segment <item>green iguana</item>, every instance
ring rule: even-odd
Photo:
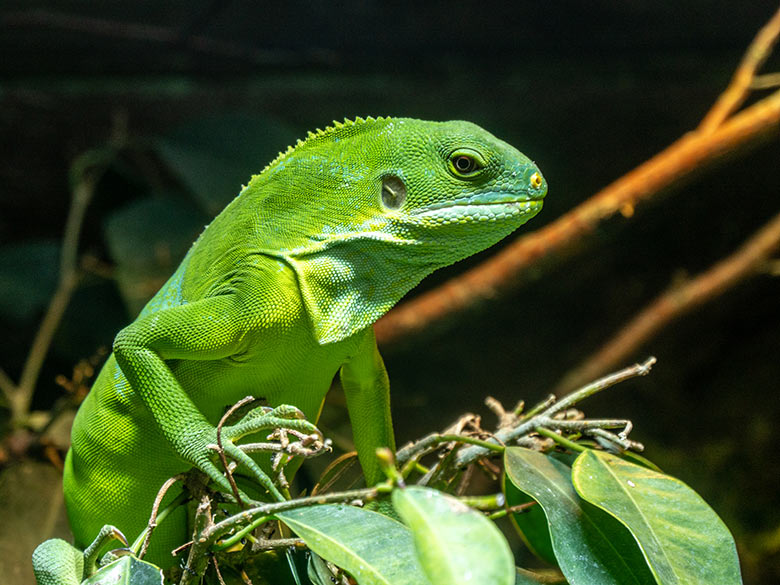
[[[151,505],[164,480],[196,466],[227,492],[231,489],[209,446],[217,442],[215,426],[227,407],[248,395],[261,396],[276,409],[256,410],[221,432],[225,451],[276,500],[283,497],[261,466],[234,445],[234,441],[254,431],[278,426],[316,431],[290,404],[315,423],[335,373],[340,374],[360,462],[369,485],[382,479],[374,451],[381,446],[393,447],[388,378],[370,326],[427,274],[491,246],[534,216],[541,208],[547,186],[535,164],[517,150],[476,125],[461,121],[440,122],[387,118],[355,119],[313,132],[280,155],[249,183],[202,233],[176,271],[135,320],[117,335],[112,352],[76,417],[64,473],[67,510],[77,547],[84,549],[108,522],[133,538],[146,527]],[[183,506],[156,529],[147,558],[163,566],[171,564],[170,550],[189,539]],[[50,555],[40,554],[35,567],[42,576]]]

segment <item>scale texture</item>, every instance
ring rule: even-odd
[[[359,458],[369,484],[382,478],[373,453],[380,446],[394,447],[387,376],[370,326],[430,272],[491,246],[537,214],[548,187],[535,165],[524,155],[474,124],[459,121],[431,122],[410,119],[370,118],[346,121],[312,133],[265,167],[203,232],[175,272],[132,324],[117,334],[113,350],[76,417],[64,477],[67,510],[78,548],[86,547],[106,523],[114,524],[132,540],[145,528],[155,496],[164,480],[196,465],[224,489],[230,491],[208,445],[216,442],[215,426],[227,407],[248,395],[262,397],[272,406],[295,405],[311,423],[297,417],[295,409],[254,412],[225,432],[231,457],[239,460],[239,470],[256,479],[272,499],[282,497],[259,465],[236,450],[231,440],[279,424],[307,431],[317,419],[326,393],[336,373],[341,376]],[[171,565],[170,550],[188,540],[186,516],[182,507],[156,529],[147,559],[162,566]]]

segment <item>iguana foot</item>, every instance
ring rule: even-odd
[[[245,467],[262,487],[268,491],[274,499],[281,501],[285,499],[275,484],[265,471],[246,453],[256,451],[287,452],[291,455],[304,454],[306,452],[295,453],[297,446],[310,447],[316,444],[319,451],[325,446],[321,433],[314,424],[306,420],[302,412],[296,407],[289,405],[281,405],[274,408],[263,406],[255,408],[248,413],[236,424],[223,427],[220,431],[218,441],[216,428],[208,430],[208,449],[217,451],[222,450],[226,457]],[[203,471],[225,491],[232,491],[230,483],[213,462],[206,457],[201,457],[197,465]],[[279,442],[252,444],[245,450],[235,442],[242,438],[263,431],[272,431],[267,438]],[[294,442],[295,447],[291,449],[286,433],[292,433],[301,440]]]

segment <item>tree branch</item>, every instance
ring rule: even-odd
[[[726,120],[723,113],[730,114],[742,101],[757,68],[767,56],[778,34],[779,11],[759,33],[751,45],[730,86],[705,118],[706,126],[683,136],[661,152],[600,191],[577,207],[536,232],[528,233],[488,260],[434,289],[398,306],[375,324],[376,337],[381,344],[387,344],[419,331],[455,312],[466,309],[481,301],[504,293],[520,284],[527,275],[528,268],[553,254],[561,255],[571,250],[582,237],[594,230],[598,223],[618,212],[630,217],[636,205],[651,198],[686,175],[726,153],[754,143],[770,134],[777,135],[780,128],[780,90]],[[750,78],[745,86],[745,77],[749,72]]]
[[[747,278],[760,273],[775,251],[780,248],[780,214],[778,214],[734,253],[695,278],[680,285],[676,285],[659,296],[652,302],[597,352],[564,377],[555,389],[555,393],[564,393],[588,380],[592,379],[630,357],[638,348],[672,320],[691,311]]]
[[[703,119],[696,131],[703,133],[710,133],[720,126],[744,101],[750,92],[756,73],[770,55],[773,47],[780,36],[780,8],[758,33],[748,48],[729,85]]]

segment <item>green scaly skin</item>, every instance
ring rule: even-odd
[[[248,395],[261,396],[272,405],[295,404],[310,421],[316,422],[326,393],[335,375],[340,372],[358,454],[368,484],[382,479],[374,453],[378,446],[394,447],[387,375],[370,325],[429,273],[491,246],[537,214],[548,189],[536,166],[524,155],[476,125],[463,121],[439,122],[386,118],[357,119],[311,133],[268,165],[204,231],[175,272],[133,323],[117,334],[112,353],[76,417],[64,477],[67,510],[77,546],[83,547],[109,522],[134,538],[146,525],[154,497],[164,480],[195,465],[229,493],[229,487],[208,445],[216,442],[215,426],[227,406]],[[189,539],[183,508],[156,529],[147,559],[165,566],[172,563],[169,551]],[[314,426],[286,412],[254,415],[223,431],[223,438],[235,440],[253,429],[279,425],[310,431]],[[226,440],[227,452],[276,499],[282,497],[259,466]]]

